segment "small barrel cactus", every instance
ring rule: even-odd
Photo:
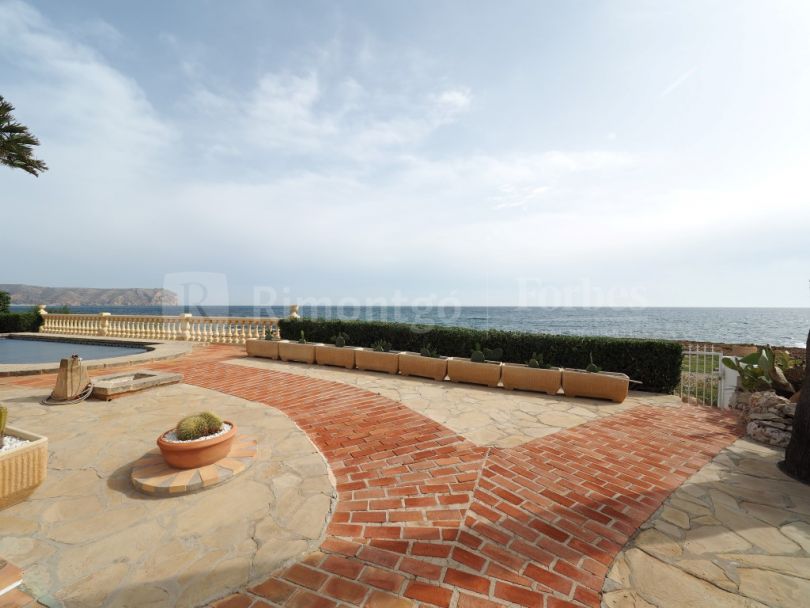
[[[4,433],[6,425],[8,412],[7,408],[3,406],[0,406],[0,448],[4,447],[3,446],[4,440]]]
[[[200,412],[202,413],[186,417],[179,421],[176,428],[176,434],[177,438],[183,441],[198,439],[219,432],[222,428],[223,421],[217,416],[210,412]]]
[[[586,366],[586,371],[590,373],[597,373],[603,370],[602,369],[602,368],[594,363],[593,356],[591,352],[590,354],[590,363]]]
[[[332,340],[335,346],[341,348],[346,346],[348,335],[340,331],[337,335],[332,337]]]
[[[472,351],[470,359],[473,362],[484,363],[486,359],[484,353],[481,349],[480,344],[477,343],[474,350]]]

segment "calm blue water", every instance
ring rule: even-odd
[[[131,355],[146,352],[145,348],[129,347],[124,347],[79,343],[57,342],[48,340],[0,339],[0,364],[19,363],[45,363],[58,362],[63,358],[69,357],[73,354],[78,354],[82,359],[89,360]]]
[[[804,346],[810,326],[810,308],[571,308],[503,307],[417,308],[401,307],[301,307],[301,314],[306,317],[400,321],[410,323],[453,325],[464,327],[506,329],[556,334],[622,336],[704,341],[726,343],[750,343],[786,346]],[[183,312],[212,316],[286,316],[288,309],[284,306],[256,308],[249,306],[206,306],[203,310],[193,307],[187,310],[182,307],[89,307],[70,307],[73,313],[93,313],[104,311],[119,314],[177,315]],[[12,307],[21,310],[27,310],[31,307]]]

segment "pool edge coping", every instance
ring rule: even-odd
[[[49,341],[70,341],[78,343],[115,345],[116,344],[137,345],[147,349],[147,352],[133,355],[90,360],[85,361],[85,365],[88,370],[118,367],[162,360],[177,358],[189,353],[194,349],[193,343],[187,342],[173,342],[125,338],[92,337],[66,334],[47,334],[28,332],[9,332],[0,334],[0,338],[16,336],[23,339]],[[60,363],[0,364],[0,377],[22,376],[53,373],[57,373]]]

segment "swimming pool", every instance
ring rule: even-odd
[[[144,353],[150,350],[140,345],[115,345],[107,343],[78,342],[63,340],[48,340],[9,338],[0,338],[0,364],[58,363],[61,359],[77,353],[84,360],[104,359]]]

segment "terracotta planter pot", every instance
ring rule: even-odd
[[[275,340],[254,339],[246,341],[246,351],[248,356],[266,358],[275,360],[279,359],[279,341]]]
[[[315,359],[317,364],[348,368],[352,370],[355,366],[355,350],[350,347],[338,347],[334,345],[323,344],[315,346]]]
[[[0,453],[0,509],[7,507],[25,500],[44,480],[47,474],[48,450],[48,438],[11,426],[7,426],[4,435],[30,441],[30,443],[15,449]]]
[[[374,351],[371,349],[355,348],[355,365],[358,369],[372,371],[377,371],[392,374],[397,374],[399,369],[399,352],[382,352]]]
[[[502,364],[498,362],[493,362],[477,363],[465,358],[460,358],[450,357],[447,362],[448,366],[448,376],[451,381],[469,383],[497,387],[501,377]]]
[[[609,372],[590,373],[582,370],[563,369],[562,382],[565,397],[586,397],[610,400],[617,403],[623,402],[628,395],[629,387],[629,377],[625,374]]]
[[[283,340],[278,342],[279,356],[282,361],[293,361],[311,364],[315,363],[315,351],[316,343],[306,343],[302,344],[297,342]]]
[[[404,352],[399,353],[399,373],[405,376],[414,376],[428,378],[439,381],[443,381],[447,375],[447,357],[441,357],[436,358],[423,356],[418,353]]]
[[[546,393],[550,395],[556,395],[561,387],[562,383],[562,370],[558,368],[532,368],[526,365],[511,363],[503,363],[502,378],[503,387],[510,390],[514,389]]]
[[[227,456],[230,451],[232,442],[236,435],[237,427],[233,422],[226,420],[225,422],[231,425],[231,429],[224,434],[208,439],[200,439],[195,441],[180,443],[169,442],[164,439],[165,432],[157,439],[157,444],[167,464],[171,467],[179,469],[188,469],[206,466],[214,463]]]

